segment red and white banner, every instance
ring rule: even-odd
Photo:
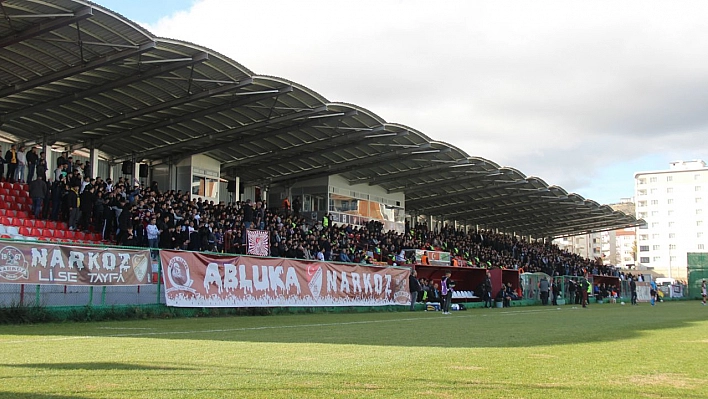
[[[369,306],[402,305],[409,303],[408,278],[410,270],[406,268],[361,266],[278,258],[257,258],[245,256],[226,257],[190,252],[182,252],[161,250],[160,254],[164,279],[167,305],[179,307],[269,307],[292,306]]]
[[[247,232],[247,254],[251,255],[260,256],[269,256],[270,247],[269,242],[269,232],[265,230],[252,230],[248,229]]]
[[[149,250],[134,250],[115,248],[79,247],[50,244],[10,242],[0,242],[0,283],[76,285],[132,285],[149,284],[148,275],[150,254]]]

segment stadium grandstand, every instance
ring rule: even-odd
[[[370,251],[379,263],[395,257],[402,249],[415,247],[448,250],[473,267],[526,267],[543,272],[567,274],[593,267],[591,262],[571,256],[555,265],[530,255],[539,238],[548,246],[551,238],[638,226],[644,222],[519,171],[467,153],[449,143],[439,141],[405,124],[388,122],[361,106],[327,100],[324,96],[286,78],[258,75],[228,57],[200,45],[156,36],[117,13],[85,0],[6,0],[1,2],[0,41],[0,138],[6,169],[14,168],[16,153],[38,153],[33,170],[42,162],[50,188],[35,218],[27,176],[8,173],[0,187],[0,232],[6,239],[36,239],[73,244],[148,246],[147,226],[154,217],[161,231],[171,233],[160,238],[159,248],[244,253],[241,227],[255,221],[255,227],[271,232],[271,256],[316,259],[316,252],[327,246],[328,259],[362,261]],[[85,215],[72,220],[71,208],[81,208]],[[135,229],[129,237],[121,224],[129,226],[133,220]],[[69,204],[73,186],[80,201]],[[254,205],[255,220],[243,209]],[[129,212],[116,219],[115,209]],[[458,238],[457,231],[475,232]]]

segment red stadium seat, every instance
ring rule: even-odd
[[[23,220],[23,225],[30,228],[35,227],[35,221],[36,220],[27,218]]]
[[[53,237],[62,240],[60,239],[64,239],[66,236],[66,231],[62,230],[54,230]]]
[[[39,219],[41,220],[35,220],[35,227],[40,228],[46,228],[47,226],[46,222],[47,221]]]
[[[44,228],[46,229],[42,229],[42,237],[50,239],[54,237],[54,230],[52,229],[48,229]]]
[[[0,189],[0,194],[6,196],[10,195],[10,190],[7,188],[3,188],[5,187],[1,188]]]
[[[87,234],[83,232],[79,231],[74,231],[75,235],[74,235],[77,240],[81,240],[82,241],[87,240]]]
[[[0,208],[0,216],[6,216],[6,214],[7,210],[3,208]]]
[[[29,236],[31,235],[30,232],[29,228],[28,228],[24,226],[20,226],[18,230],[20,235],[25,236]]]

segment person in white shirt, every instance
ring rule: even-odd
[[[16,154],[17,160],[17,166],[14,177],[15,181],[23,183],[25,182],[24,174],[25,170],[25,166],[27,162],[26,157],[25,148],[21,146],[19,150]]]
[[[156,249],[158,248],[159,239],[161,231],[159,229],[156,225],[156,219],[152,218],[149,223],[146,227],[147,238],[149,247]],[[154,261],[157,256],[157,251],[151,251],[151,255]]]

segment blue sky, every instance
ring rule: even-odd
[[[158,22],[159,19],[170,15],[181,10],[187,10],[197,0],[144,0],[140,1],[136,0],[99,0],[95,3],[117,12],[131,20],[152,25]]]
[[[358,104],[388,121],[411,126],[434,139],[451,143],[473,156],[483,157],[606,205],[633,196],[635,172],[667,169],[670,161],[701,159],[708,161],[708,140],[704,140],[708,117],[703,105],[708,101],[708,70],[699,66],[708,64],[708,34],[702,15],[708,15],[708,2],[687,0],[676,7],[673,3],[647,0],[568,2],[564,0],[487,2],[411,0],[399,1],[358,0],[355,6],[345,1],[311,0],[97,0],[100,4],[144,25],[156,35],[189,41],[224,54],[258,74],[281,76],[315,90],[329,100]]]

